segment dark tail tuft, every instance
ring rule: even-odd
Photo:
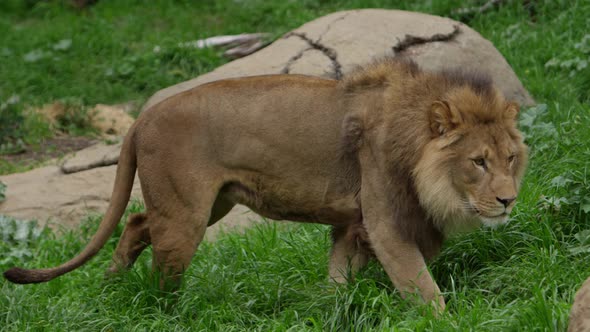
[[[40,271],[29,270],[16,267],[8,270],[3,273],[4,277],[11,282],[19,284],[23,284],[38,283],[47,281],[51,279],[47,274]]]

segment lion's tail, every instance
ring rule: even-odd
[[[4,277],[13,283],[24,284],[46,282],[71,271],[79,267],[84,264],[96,254],[104,245],[115,229],[124,212],[130,197],[134,180],[136,169],[136,154],[134,140],[134,130],[135,126],[132,126],[125,139],[120,153],[113,192],[111,198],[110,204],[96,233],[81,253],[70,260],[56,267],[43,269],[24,269],[16,267],[8,270],[4,272]]]

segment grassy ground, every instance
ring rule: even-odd
[[[293,330],[422,330],[451,331],[460,330],[495,331],[564,330],[574,291],[590,273],[590,187],[588,173],[590,154],[590,70],[587,64],[590,54],[590,2],[564,1],[508,1],[501,7],[470,19],[469,24],[498,46],[529,91],[541,105],[522,112],[521,125],[531,149],[531,162],[512,223],[497,230],[483,230],[451,240],[430,268],[446,295],[449,311],[439,319],[421,315],[422,308],[403,302],[378,264],[372,263],[351,286],[336,288],[327,282],[328,229],[312,225],[269,225],[253,229],[243,236],[227,235],[214,244],[203,244],[186,274],[185,284],[178,295],[160,294],[149,276],[150,254],[143,254],[134,270],[114,283],[101,278],[121,229],[94,261],[77,271],[46,284],[21,287],[0,281],[0,325],[6,330]],[[5,105],[0,114],[1,121],[0,136],[6,142],[20,138],[31,144],[52,133],[42,122],[23,113],[26,105],[38,105],[58,99],[74,100],[85,105],[145,100],[153,91],[210,70],[224,62],[216,51],[179,49],[176,43],[214,35],[258,31],[279,35],[325,13],[346,8],[377,7],[408,9],[449,16],[462,2],[359,0],[327,1],[151,1],[149,6],[139,1],[102,1],[86,12],[76,12],[56,1],[41,2],[29,8],[21,5],[24,1],[0,1],[0,100]],[[39,233],[29,226],[0,217],[0,271],[14,265],[45,266],[56,264],[76,254],[94,231],[98,218],[89,218],[80,230],[66,231],[61,237],[46,229]]]

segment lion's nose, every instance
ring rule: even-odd
[[[509,204],[513,202],[516,198],[517,197],[503,198],[496,197],[497,201],[498,201],[504,205],[504,207],[508,207]]]

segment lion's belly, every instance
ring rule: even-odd
[[[271,184],[263,186],[259,180],[258,184],[233,182],[226,185],[220,194],[234,203],[246,205],[255,212],[264,217],[277,220],[284,220],[319,223],[333,225],[347,224],[360,220],[361,216],[360,207],[353,194],[331,195],[314,195],[314,193],[297,191],[295,186],[289,188],[289,184],[281,185]]]

